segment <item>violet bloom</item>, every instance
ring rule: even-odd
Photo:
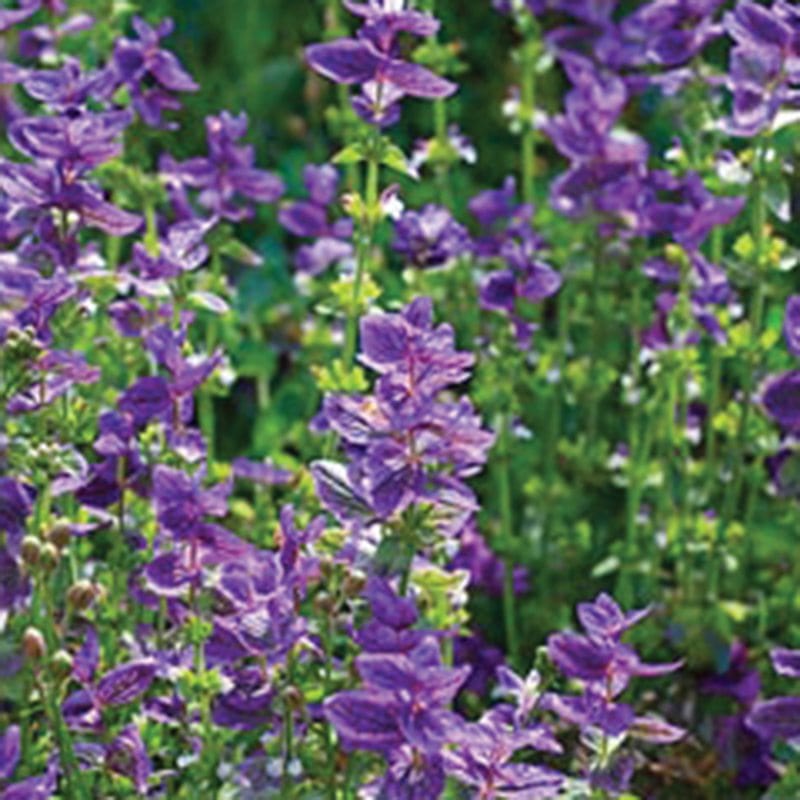
[[[724,344],[727,339],[726,334],[714,313],[714,307],[731,306],[736,300],[736,295],[729,283],[726,275],[720,267],[707,261],[698,249],[686,253],[689,273],[691,312],[697,324],[719,344]],[[668,289],[657,294],[655,305],[655,313],[651,326],[642,333],[642,344],[653,350],[679,348],[699,340],[699,331],[695,329],[677,332],[670,329],[669,318],[678,303],[678,289],[681,279],[680,264],[661,258],[651,258],[643,266],[644,273],[659,285]]]
[[[752,728],[747,722],[748,716],[761,690],[761,681],[758,671],[749,664],[748,649],[740,642],[734,642],[730,649],[728,666],[723,672],[705,677],[700,683],[700,692],[728,696],[734,699],[739,707],[736,713],[714,718],[713,743],[723,767],[734,776],[735,785],[739,787],[767,786],[777,778],[777,773],[771,759],[770,739]]]
[[[41,0],[20,0],[16,9],[0,9],[0,32],[3,32],[16,25],[24,21],[35,14],[41,6]]]
[[[369,0],[368,5],[345,1],[345,6],[354,14],[365,19],[356,38],[342,38],[326,43],[312,45],[306,48],[306,60],[315,71],[334,82],[346,85],[357,84],[361,86],[361,94],[353,98],[353,107],[360,116],[368,122],[382,128],[396,123],[400,116],[400,102],[404,96],[432,99],[447,97],[456,92],[457,86],[419,65],[403,60],[396,39],[400,32],[422,37],[433,36],[439,28],[439,21],[429,14],[406,8],[404,0]]]
[[[11,218],[17,217],[35,227],[41,239],[52,246],[67,264],[74,263],[78,257],[76,235],[81,226],[95,227],[112,236],[122,236],[137,230],[142,218],[119,209],[106,201],[100,188],[84,179],[85,173],[121,153],[120,136],[132,119],[127,111],[92,112],[75,112],[54,117],[25,117],[15,120],[9,128],[9,140],[18,151],[35,160],[35,164],[25,164],[4,160],[0,161],[0,190],[11,207]],[[58,226],[53,219],[52,210],[59,211]]]
[[[471,251],[471,242],[467,229],[455,221],[448,209],[430,204],[419,211],[408,210],[395,222],[393,249],[402,255],[410,265],[422,268],[440,267]]]
[[[550,636],[547,643],[549,658],[566,677],[579,681],[582,688],[581,694],[568,696],[548,694],[542,700],[543,706],[553,711],[567,722],[580,727],[585,732],[595,731],[605,738],[626,735],[657,743],[669,743],[681,738],[686,732],[655,717],[638,717],[630,706],[617,700],[633,677],[656,677],[666,675],[680,668],[682,662],[659,664],[649,664],[642,662],[633,647],[622,643],[621,636],[649,613],[649,608],[624,613],[609,595],[600,594],[593,603],[580,603],[577,612],[585,634],[559,633]],[[589,779],[593,782],[612,779],[608,764],[600,764],[602,769]],[[626,781],[621,780],[621,789]]]
[[[74,34],[91,29],[95,23],[95,19],[85,13],[77,13],[57,25],[51,26],[44,24],[31,27],[21,31],[19,39],[19,53],[24,58],[43,62],[48,61],[52,62],[57,61],[59,46],[63,39]],[[110,74],[110,70],[105,70],[109,80],[113,80]]]
[[[113,68],[120,84],[126,86],[131,95],[134,107],[146,124],[153,127],[162,127],[162,113],[167,110],[177,110],[182,106],[172,93],[196,91],[199,87],[182,66],[174,54],[160,47],[160,40],[170,34],[174,27],[172,20],[166,18],[155,29],[138,16],[133,19],[133,27],[138,39],[119,38],[114,47]]]
[[[0,548],[0,612],[12,611],[23,606],[31,594],[31,582],[23,567],[20,557],[20,545],[25,533],[26,518],[33,510],[34,493],[31,488],[10,477],[2,477],[0,481],[0,530],[5,532],[4,541]]]
[[[723,4],[725,0],[652,0],[629,14],[620,24],[620,35],[624,39],[629,62],[634,60],[631,52],[637,45],[636,64],[655,64],[662,67],[673,68],[686,63],[699,54],[708,43],[722,34],[724,28],[714,18],[715,13]]]
[[[583,57],[571,56],[562,61],[574,87],[565,98],[565,113],[551,119],[544,129],[560,153],[570,159],[571,165],[568,171],[555,180],[551,188],[551,203],[556,210],[572,219],[594,215],[602,222],[602,231],[636,228],[636,206],[642,191],[642,183],[646,174],[647,144],[638,136],[617,130],[615,125],[628,100],[628,93],[622,79],[612,73],[599,71]]]
[[[250,200],[259,203],[275,203],[284,192],[283,181],[277,176],[254,166],[255,155],[253,146],[236,143],[247,133],[248,119],[244,112],[235,116],[224,110],[220,115],[205,118],[209,157],[195,157],[183,162],[176,162],[169,156],[162,156],[159,167],[161,173],[172,185],[172,191],[179,193],[187,187],[199,190],[198,199],[201,205],[222,218],[237,221],[250,217],[253,212],[252,206],[241,201]]]
[[[729,76],[728,83],[733,95],[733,114],[728,126],[730,133],[739,136],[750,137],[770,128],[782,106],[796,107],[800,102],[800,70],[798,66],[800,55],[800,43],[796,32],[800,29],[800,12],[795,5],[783,0],[776,0],[769,8],[748,0],[739,0],[735,9],[724,16],[726,30],[736,43],[730,54]]]
[[[800,739],[800,696],[786,696],[772,699],[756,703],[748,717],[748,725],[757,732],[771,740],[781,740],[790,741]],[[770,653],[774,669],[780,675],[792,678],[800,678],[800,650],[793,650],[782,648],[776,648]]]
[[[468,380],[474,356],[454,350],[454,329],[446,324],[433,326],[432,303],[429,298],[417,298],[399,314],[373,314],[361,319],[361,362],[380,374],[373,396],[327,395],[323,402],[322,421],[338,434],[351,463],[345,471],[333,462],[317,462],[311,466],[320,498],[326,506],[344,522],[365,517],[370,512],[385,520],[414,504],[425,504],[442,517],[442,529],[457,532],[476,508],[475,498],[462,479],[477,473],[484,464],[494,436],[483,427],[469,399],[441,400],[436,396],[446,387]]]
[[[462,531],[459,538],[460,548],[448,566],[452,569],[466,569],[470,575],[470,586],[483,591],[491,596],[499,597],[503,594],[505,563],[491,548],[472,520]],[[520,564],[513,567],[513,582],[515,595],[523,594],[528,591],[530,578],[528,569]]]
[[[679,178],[666,171],[653,170],[648,175],[643,191],[641,214],[642,232],[651,235],[666,234],[690,251],[697,250],[714,228],[729,224],[741,211],[745,203],[744,197],[717,197],[706,188],[700,175],[695,172],[689,172]]]
[[[352,220],[344,218],[330,222],[329,217],[329,207],[335,203],[339,184],[339,174],[335,167],[328,165],[305,165],[303,172],[303,182],[308,194],[308,199],[288,203],[280,209],[278,218],[281,225],[295,236],[314,239],[314,243],[302,245],[294,256],[294,264],[298,271],[314,276],[320,274],[333,264],[352,257],[353,249],[350,239],[353,231]]]
[[[0,736],[0,799],[5,800],[45,800],[53,795],[57,791],[58,773],[58,759],[51,759],[44,774],[31,777],[15,782],[10,782],[19,764],[21,756],[21,738],[19,725],[10,725]]]
[[[532,749],[557,754],[563,750],[548,728],[541,726],[522,728],[516,726],[509,706],[502,705],[489,710],[476,722],[464,724],[456,737],[457,746],[446,754],[446,773],[476,792],[476,797],[494,800],[501,798],[523,798],[535,800],[560,796],[566,777],[551,768],[511,760],[517,753]]]
[[[363,689],[340,692],[326,699],[323,706],[325,716],[336,730],[342,745],[347,750],[369,750],[383,754],[389,764],[380,794],[388,800],[427,800],[438,797],[444,789],[445,777],[442,753],[446,745],[453,741],[461,723],[460,717],[447,709],[467,676],[469,667],[453,669],[442,666],[437,642],[429,637],[407,654],[366,654],[356,657],[355,665],[363,681]]]
[[[521,302],[538,303],[555,294],[561,287],[562,277],[541,258],[546,242],[530,227],[534,211],[533,206],[526,204],[517,205],[515,201],[516,182],[510,177],[505,180],[502,189],[483,191],[471,199],[468,210],[477,218],[483,229],[483,235],[476,240],[475,251],[480,257],[487,259],[499,258],[504,262],[505,268],[489,272],[481,280],[479,294],[481,307],[505,314],[512,324],[518,345],[522,348],[528,348],[536,327],[521,314]]]

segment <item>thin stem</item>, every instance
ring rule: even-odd
[[[596,234],[592,263],[590,299],[591,333],[589,370],[588,372],[590,393],[587,416],[588,445],[595,441],[598,425],[599,406],[601,395],[601,391],[598,385],[597,376],[601,347],[601,323],[599,311],[600,299],[600,277],[603,246],[601,236]]]
[[[739,427],[733,449],[733,475],[726,494],[723,508],[721,530],[723,537],[735,513],[740,496],[744,477],[744,461],[748,426],[750,417],[754,384],[754,373],[757,367],[758,343],[762,327],[766,297],[766,281],[762,271],[765,242],[766,211],[764,194],[763,163],[766,148],[764,143],[756,144],[756,154],[753,178],[752,215],[751,221],[756,271],[755,292],[751,308],[749,345],[745,365],[743,385],[744,401]]]
[[[361,292],[363,282],[370,256],[378,196],[379,184],[379,163],[377,153],[377,137],[380,135],[376,133],[370,148],[367,164],[366,195],[364,217],[361,221],[357,232],[356,269],[348,312],[344,357],[344,364],[348,367],[352,366],[355,357]]]
[[[501,539],[504,552],[508,552],[514,536],[514,529],[510,477],[510,416],[501,417],[498,445],[498,455],[495,468],[500,506],[501,522]],[[509,662],[513,665],[518,665],[519,647],[515,608],[514,573],[514,563],[511,555],[506,555],[504,560],[503,613]]]
[[[520,80],[520,116],[523,127],[521,146],[522,195],[525,203],[533,203],[535,194],[536,133],[533,122],[535,111],[535,76],[533,55],[536,49],[536,39],[532,38],[524,43],[521,51],[520,66],[521,71]]]

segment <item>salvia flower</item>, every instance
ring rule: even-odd
[[[402,255],[410,265],[422,268],[441,267],[471,250],[471,241],[467,230],[455,220],[447,209],[430,203],[418,211],[408,210],[395,222],[393,249]]]
[[[404,96],[432,99],[447,97],[456,92],[456,85],[438,76],[426,68],[402,59],[396,39],[399,33],[403,32],[422,37],[432,36],[438,30],[439,22],[431,15],[411,9],[406,9],[404,0],[370,0],[369,4],[345,3],[347,9],[365,20],[356,38],[344,38],[321,44],[315,44],[306,48],[306,60],[315,71],[334,82],[346,85],[359,84],[362,92],[353,99],[353,107],[360,116],[372,124],[383,127],[396,123],[400,116],[400,102]]]
[[[354,520],[370,509],[378,518],[386,519],[415,503],[431,504],[446,513],[446,528],[458,530],[475,507],[474,497],[462,479],[479,472],[494,438],[482,425],[469,399],[439,400],[438,394],[447,387],[467,380],[474,357],[454,349],[454,330],[447,324],[433,325],[432,302],[427,298],[418,298],[398,314],[373,314],[361,319],[361,362],[379,373],[373,396],[327,395],[323,401],[322,421],[338,434],[351,461],[344,476],[328,462],[317,462],[312,468],[321,500],[333,513],[345,520]],[[358,500],[355,504],[344,499],[345,494]]]
[[[284,183],[277,175],[254,167],[255,154],[253,146],[237,143],[247,133],[248,119],[244,112],[235,116],[224,110],[220,115],[206,117],[206,129],[208,148],[208,157],[196,157],[183,162],[176,162],[167,154],[160,161],[160,171],[173,191],[179,193],[186,188],[199,190],[198,202],[215,215],[230,220],[241,220],[253,215],[252,206],[243,201],[249,200],[259,203],[275,203],[284,192]]]

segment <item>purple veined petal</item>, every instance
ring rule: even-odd
[[[775,670],[778,674],[794,678],[800,678],[800,650],[794,650],[783,648],[777,648],[771,651],[771,659]]]
[[[178,551],[171,551],[157,556],[144,568],[144,575],[149,585],[149,589],[160,596],[167,597],[179,597],[185,593],[187,585],[192,582],[193,576],[184,563]]]
[[[437,75],[426,68],[416,64],[395,59],[386,59],[380,65],[378,81],[389,83],[401,90],[406,94],[415,97],[431,99],[445,98],[450,96],[456,92],[458,88],[457,84],[451,82]]]
[[[311,244],[300,247],[295,255],[294,264],[297,271],[313,276],[319,275],[335,263],[340,262],[353,256],[353,248],[350,243],[333,237],[325,236]]]
[[[532,302],[539,302],[557,293],[561,287],[563,280],[560,273],[543,264],[536,263],[519,290],[519,295]]]
[[[408,337],[406,328],[398,315],[377,313],[361,318],[360,325],[361,359],[364,364],[380,372],[384,371],[387,366],[398,363],[406,356]]]
[[[768,738],[789,740],[800,737],[800,697],[781,697],[756,704],[747,719],[748,725],[759,733]]]
[[[771,417],[782,427],[788,429],[793,429],[800,426],[800,371],[791,371],[783,373],[768,380],[761,391],[761,399],[767,414]]]
[[[792,295],[787,300],[785,310],[783,326],[783,332],[788,350],[795,356],[800,357],[800,295]]]
[[[130,414],[136,427],[140,428],[147,424],[150,420],[167,412],[171,407],[171,397],[168,384],[165,379],[159,376],[146,376],[139,379],[123,393],[118,402],[118,409],[124,413]]]
[[[787,47],[792,37],[791,28],[782,21],[772,11],[749,0],[739,0],[734,11],[725,14],[724,23],[729,34],[738,42],[770,45],[781,48]]]
[[[427,752],[405,745],[391,754],[387,772],[381,787],[381,797],[387,800],[426,800],[441,797],[445,789],[446,777],[441,755],[434,751]]]
[[[349,521],[372,518],[374,514],[370,506],[366,501],[362,493],[354,487],[345,466],[334,461],[315,461],[309,466],[315,484],[317,495],[325,507],[339,519]]]
[[[496,787],[501,796],[510,800],[544,800],[548,798],[556,797],[560,794],[565,782],[565,777],[554,770],[536,765],[520,763],[507,763],[498,768],[499,776],[496,782]]]
[[[20,728],[16,725],[10,725],[0,737],[0,779],[9,780],[12,776],[19,761],[21,751],[20,740]]]
[[[336,198],[339,182],[339,174],[337,169],[329,164],[318,165],[308,164],[303,168],[303,183],[313,204],[319,206],[327,206],[333,203]]]
[[[385,578],[374,576],[369,579],[363,595],[369,601],[374,619],[385,625],[397,630],[411,627],[418,620],[418,613],[414,601],[409,598],[398,596]]]
[[[74,193],[74,197],[76,201],[76,209],[80,214],[84,222],[90,226],[95,227],[112,236],[120,237],[134,233],[142,226],[142,217],[123,210],[103,200],[94,193],[84,188]],[[74,188],[78,190],[77,184]]]
[[[146,793],[148,781],[152,770],[152,766],[137,726],[131,723],[123,729],[105,749],[105,765],[111,771],[129,778],[134,784],[138,793],[142,794]]]
[[[301,237],[318,237],[324,235],[328,228],[328,218],[325,208],[315,203],[307,201],[298,201],[289,204],[280,209],[278,219],[281,225],[292,234]]]
[[[97,634],[94,626],[88,626],[86,631],[83,643],[73,658],[73,676],[80,682],[84,684],[90,684],[93,682],[95,673],[99,662],[99,644]]]
[[[231,464],[234,475],[238,478],[265,485],[278,485],[290,483],[294,477],[292,471],[275,466],[271,461],[253,461],[244,457],[237,457]]]
[[[512,270],[499,270],[487,274],[481,281],[479,291],[480,304],[482,308],[489,310],[513,312],[516,293],[516,279]]]
[[[604,680],[614,655],[613,647],[599,642],[595,642],[583,636],[570,633],[559,633],[550,636],[547,643],[548,653],[551,659],[566,676],[588,680]]]
[[[261,203],[274,203],[282,196],[285,190],[284,182],[279,176],[264,170],[242,167],[228,170],[228,177],[231,183],[239,193],[251,199]]]
[[[33,2],[23,2],[21,8],[15,9],[0,9],[0,33],[10,28],[29,18],[37,12],[41,4],[40,0],[33,0]]]
[[[413,691],[417,685],[417,671],[414,665],[406,656],[394,653],[390,654],[372,654],[359,655],[355,661],[356,667],[364,683],[370,687],[388,691]]]
[[[403,737],[394,714],[393,694],[389,692],[382,692],[363,690],[341,692],[325,700],[323,704],[323,712],[328,721],[334,726],[346,749],[363,749],[382,752],[390,751],[403,744]]]
[[[49,800],[56,791],[57,777],[57,769],[48,767],[47,772],[42,775],[34,776],[7,786],[0,796],[1,800]]]
[[[671,744],[683,738],[688,732],[684,729],[673,725],[658,717],[650,715],[635,718],[628,734],[635,738],[655,744]]]
[[[148,689],[156,675],[156,661],[146,659],[131,662],[118,666],[109,672],[98,682],[95,693],[95,699],[102,706],[114,706],[126,704],[136,699]]]
[[[172,91],[192,92],[198,90],[199,86],[182,66],[174,54],[166,50],[158,50],[152,56],[148,64],[150,71],[162,86]]]
[[[306,61],[316,72],[337,83],[348,84],[363,83],[373,78],[380,62],[379,57],[364,43],[355,39],[343,38],[327,43],[310,45],[305,51]]]

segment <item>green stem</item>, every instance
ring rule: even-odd
[[[66,797],[70,800],[82,800],[89,796],[85,791],[80,773],[80,769],[75,753],[71,736],[62,716],[57,688],[46,686],[37,675],[35,681],[43,700],[48,718],[58,745],[60,760],[63,766],[66,785]]]
[[[361,290],[370,255],[378,200],[379,180],[379,163],[377,155],[377,140],[373,139],[367,164],[366,194],[364,216],[360,223],[357,234],[356,267],[348,313],[344,354],[344,363],[346,367],[351,367],[355,359],[359,315]]]
[[[600,301],[600,287],[601,261],[603,246],[601,236],[596,233],[592,264],[590,299],[591,333],[589,369],[589,389],[590,393],[587,416],[587,430],[588,440],[587,444],[591,447],[595,440],[598,426],[599,406],[602,392],[598,384],[597,375],[601,350],[601,332],[602,328],[599,311]]]
[[[533,67],[528,58],[523,58],[521,63],[520,112],[522,118],[523,130],[521,146],[522,196],[525,203],[533,203],[535,194],[535,165],[536,133],[533,126],[533,117],[535,110],[535,75]]]
[[[724,537],[736,511],[741,492],[744,475],[744,461],[754,384],[754,373],[757,367],[758,345],[763,321],[766,298],[766,276],[762,275],[765,243],[766,210],[764,194],[763,162],[766,143],[762,142],[755,145],[756,151],[752,191],[752,214],[751,221],[756,271],[755,292],[750,311],[750,333],[743,381],[744,403],[733,451],[733,477],[729,484],[724,503],[721,524],[721,532]]]
[[[503,416],[500,423],[496,469],[496,475],[501,517],[501,529],[500,533],[503,551],[509,553],[514,535],[514,526],[510,478],[510,416]],[[503,611],[508,658],[512,665],[518,665],[519,646],[515,607],[515,596],[513,574],[515,565],[511,555],[506,555],[504,561],[503,602]]]

